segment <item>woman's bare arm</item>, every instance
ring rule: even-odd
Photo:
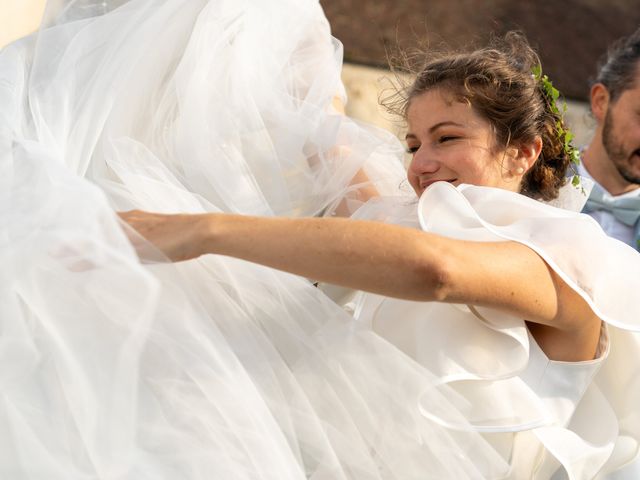
[[[574,331],[597,319],[584,300],[561,280],[553,270],[530,248],[514,242],[473,242],[456,240],[416,230],[374,222],[309,218],[299,219],[254,217],[220,214],[188,215],[162,215],[133,211],[121,214],[122,218],[175,261],[185,260],[209,253],[236,257],[321,281],[408,300],[453,302],[497,308],[533,322],[568,331]]]

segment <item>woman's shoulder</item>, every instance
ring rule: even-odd
[[[633,248],[605,234],[597,222],[587,215],[545,204],[519,194],[495,188],[462,185],[458,187],[442,182],[431,186],[421,197],[418,207],[419,222],[423,230],[452,238],[479,242],[488,241],[493,242],[508,241],[520,243],[534,250],[566,284],[580,295],[603,321],[625,329],[640,330],[640,304],[623,293],[640,289],[640,256]]]

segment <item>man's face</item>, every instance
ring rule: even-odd
[[[603,124],[602,139],[604,148],[612,162],[620,174],[628,183],[640,185],[640,69],[634,87],[624,91],[614,102],[610,104],[607,110]]]

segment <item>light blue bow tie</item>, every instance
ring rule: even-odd
[[[618,220],[624,224],[634,228],[635,247],[640,251],[640,196],[630,197],[615,198],[606,193],[599,185],[594,184],[593,188],[583,210],[584,214],[596,211],[608,211]]]

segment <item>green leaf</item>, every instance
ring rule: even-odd
[[[578,175],[574,175],[571,182],[574,187],[575,187],[579,186],[580,182],[580,178]]]
[[[581,164],[580,163],[580,153],[577,149],[573,148],[570,155],[571,162],[577,165]]]
[[[573,140],[574,136],[574,134],[570,131],[565,129],[564,134],[565,145],[569,146],[570,142]]]
[[[535,78],[540,79],[542,72],[542,70],[541,65],[535,65],[532,69],[532,74],[533,74]]]
[[[567,103],[563,100],[561,110],[558,105],[560,94],[559,90],[555,88],[547,75],[542,75],[542,69],[541,65],[535,65],[532,69],[532,74],[540,83],[540,87],[551,112],[557,116],[556,127],[556,133],[559,140],[563,142],[564,153],[568,156],[571,162],[577,165],[580,165],[580,152],[574,148],[571,142],[574,138],[573,134],[570,130],[563,127],[562,119],[567,111]],[[580,178],[576,175],[572,180],[572,184],[577,187],[580,183]]]

